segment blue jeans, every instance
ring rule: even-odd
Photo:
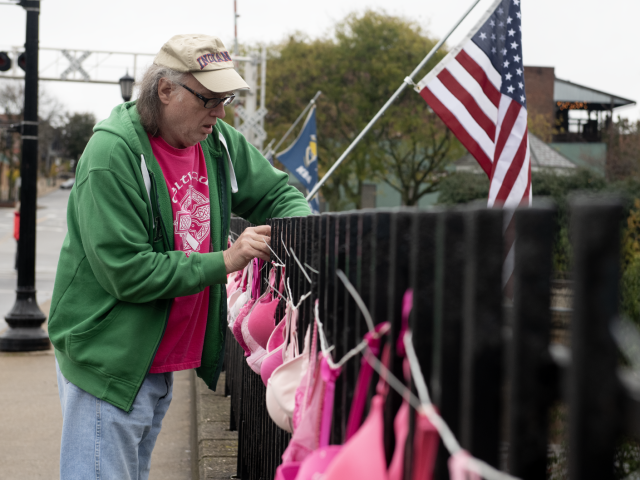
[[[60,460],[60,480],[147,480],[149,475],[152,451],[161,428],[162,421],[169,407],[172,397],[173,373],[147,374],[133,405],[133,410],[128,413],[82,390],[65,379],[56,363],[58,385],[63,417],[63,423]]]

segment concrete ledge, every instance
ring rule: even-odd
[[[203,381],[196,376],[195,371],[192,371],[193,378],[194,416],[193,452],[195,451],[193,470],[193,478],[200,480],[228,480],[237,472],[237,454],[238,434],[229,430],[230,412],[230,398],[224,397],[224,390],[225,374],[221,374],[218,384],[217,392],[210,391]]]

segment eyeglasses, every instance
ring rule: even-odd
[[[235,98],[235,94],[226,97],[218,98],[207,98],[200,94],[183,84],[179,83],[178,84],[190,92],[204,102],[204,107],[208,109],[216,108],[221,102],[225,106],[226,106],[232,103]]]

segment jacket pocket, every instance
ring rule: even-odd
[[[70,344],[71,344],[87,340],[97,335],[107,328],[119,315],[124,305],[124,302],[120,302],[116,304],[109,314],[104,318],[95,326],[83,332],[77,333],[72,333],[70,337]]]
[[[107,375],[132,384],[138,384],[146,373],[163,333],[167,314],[150,304],[138,304],[120,301],[99,323],[88,330],[70,335],[67,353],[73,362],[95,369]]]

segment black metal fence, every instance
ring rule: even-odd
[[[546,204],[515,211],[516,246],[514,275],[515,297],[511,303],[503,298],[502,274],[505,255],[503,245],[503,211],[495,209],[475,208],[433,211],[403,210],[366,210],[307,217],[270,220],[273,251],[285,264],[294,299],[311,290],[313,295],[302,304],[299,325],[300,342],[313,318],[313,302],[320,299],[320,314],[330,344],[335,345],[334,358],[339,358],[358,343],[367,330],[357,306],[337,277],[336,270],[341,269],[360,293],[375,322],[391,321],[391,339],[399,333],[402,296],[409,287],[413,289],[414,304],[410,321],[415,349],[435,404],[463,447],[482,460],[523,479],[546,479],[549,471],[550,411],[563,401],[569,412],[566,452],[569,479],[612,479],[615,445],[622,433],[640,434],[640,380],[619,370],[618,353],[610,333],[610,321],[618,315],[619,297],[621,204],[614,199],[584,199],[572,203],[573,275],[573,313],[570,321],[572,350],[551,342],[553,314],[570,312],[566,307],[552,307],[552,247],[555,228],[554,207]],[[229,331],[226,345],[227,393],[231,395],[231,428],[239,430],[238,477],[244,480],[271,479],[291,436],[273,424],[265,407],[265,388],[259,376],[248,368],[241,348]],[[332,443],[342,443],[360,362],[354,358],[343,369],[336,386]],[[385,410],[385,432],[393,432],[392,423],[402,398],[396,393],[388,395]],[[441,443],[435,473],[437,479],[449,479],[446,453]],[[233,217],[230,231],[239,235],[250,223]],[[286,249],[292,250],[311,276],[311,285]],[[385,447],[389,460],[394,446],[393,433],[385,436]],[[400,360],[394,360],[389,368],[402,379]],[[277,321],[285,314],[282,305],[277,313]]]

